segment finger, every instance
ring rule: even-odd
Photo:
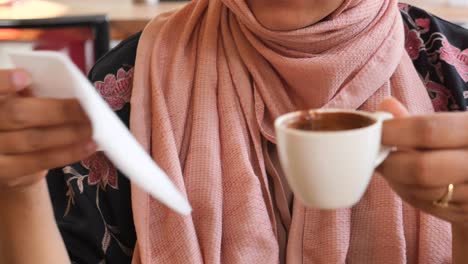
[[[404,117],[409,115],[409,113],[405,106],[396,99],[392,97],[390,97],[383,100],[378,107],[378,110],[391,113],[395,117]]]
[[[468,180],[468,162],[468,150],[443,150],[439,151],[410,151],[406,152],[400,151],[392,153],[387,159],[379,168],[385,178],[390,181],[408,185],[415,185],[427,187],[444,187],[451,183],[458,184]]]
[[[20,188],[33,185],[34,183],[38,182],[43,179],[47,175],[47,171],[42,171],[42,172],[16,177],[11,179],[7,181],[3,180],[1,185],[0,186],[0,192],[4,193],[10,191]]]
[[[0,105],[0,131],[15,130],[30,128],[65,125],[67,124],[90,123],[86,115],[77,100],[73,99],[59,99],[37,98],[27,98],[15,97]]]
[[[92,132],[91,126],[87,125],[69,125],[65,126],[42,128],[29,129],[18,131],[0,132],[0,153],[5,154],[16,154],[41,151],[42,150],[51,149],[63,146],[71,145],[75,143],[82,142],[86,140],[91,140]]]
[[[0,167],[2,170],[0,173],[0,177],[12,178],[35,173],[39,171],[46,170],[67,165],[83,159],[87,157],[96,151],[96,144],[92,142],[88,142],[84,143],[80,143],[69,146],[62,147],[54,149],[18,155],[6,155],[0,156]]]
[[[18,69],[14,70],[0,70],[0,96],[3,96],[17,92],[27,87],[31,84],[31,79],[29,75],[23,70]]]
[[[426,188],[417,186],[413,186],[395,183],[394,182],[393,186],[398,186],[402,193],[406,193],[410,194],[412,198],[423,201],[427,202],[432,203],[439,200],[447,194],[448,190],[448,185],[444,187],[434,188]],[[451,201],[451,202],[457,204],[461,204],[465,203],[468,204],[468,184],[464,183],[462,184],[454,185],[453,195]]]
[[[466,203],[460,204],[452,204],[447,208],[442,208],[434,205],[433,201],[429,200],[423,200],[418,198],[413,192],[414,189],[408,190],[406,185],[398,184],[394,184],[390,183],[390,185],[395,192],[407,203],[413,207],[420,209],[425,212],[446,221],[456,223],[463,223],[468,221],[468,206]]]
[[[389,120],[384,123],[382,141],[386,145],[401,147],[422,148],[426,149],[433,148],[458,148],[468,146],[468,121],[468,113],[441,113],[437,114],[424,116],[418,116]]]

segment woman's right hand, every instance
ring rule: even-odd
[[[31,79],[27,73],[21,70],[0,70],[0,191],[20,189],[30,186],[39,181],[45,176],[48,169],[67,165],[87,157],[96,151],[96,146],[92,139],[92,130],[90,122],[78,102],[72,99],[52,99],[38,98],[26,95],[26,90],[31,83]]]

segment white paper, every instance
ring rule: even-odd
[[[32,90],[35,96],[51,98],[74,98],[78,99],[91,121],[93,129],[93,138],[99,147],[120,171],[141,188],[150,194],[156,199],[181,214],[186,215],[191,212],[191,208],[187,200],[177,189],[167,176],[151,158],[131,134],[127,128],[102,98],[93,86],[75,65],[63,54],[50,51],[31,51],[29,52],[10,52],[11,60],[16,67],[24,69],[30,73],[33,81]]]

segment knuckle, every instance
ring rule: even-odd
[[[78,116],[81,110],[81,107],[77,100],[71,99],[73,100],[69,100],[63,101],[61,103],[61,111],[63,115],[64,116],[68,118],[69,117],[71,117]]]
[[[58,104],[59,110],[62,114],[63,116],[67,116],[71,115],[74,111],[75,107],[73,104],[74,103],[70,103],[67,101],[60,101]]]
[[[67,129],[67,133],[69,134],[71,139],[74,140],[81,138],[86,131],[84,127],[72,127]]]
[[[82,141],[83,139],[90,138],[91,134],[85,126],[71,126],[73,127],[68,127],[62,131],[61,132],[62,137],[63,141],[62,143],[65,144],[71,144]]]
[[[14,126],[18,126],[21,127],[27,125],[29,121],[30,117],[30,115],[25,108],[23,104],[16,100],[11,100],[7,105],[5,112],[5,114],[9,123]]]
[[[424,117],[419,120],[416,124],[419,137],[420,144],[425,146],[429,145],[433,145],[438,140],[437,135],[438,125],[437,121],[431,118]]]
[[[46,139],[43,134],[39,129],[34,129],[27,132],[23,133],[23,137],[22,141],[27,152],[28,151],[38,150],[41,148],[45,145]]]
[[[93,133],[91,125],[87,124],[83,126],[82,126],[80,130],[76,130],[79,135],[80,138],[91,138]]]

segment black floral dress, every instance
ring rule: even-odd
[[[130,263],[136,238],[132,215],[130,185],[129,181],[121,175],[102,153],[98,153],[76,164],[52,170],[48,176],[48,182],[57,222],[73,263],[86,264],[109,264]],[[405,22],[406,48],[427,88],[428,93],[437,111],[463,111],[467,110],[468,88],[468,31],[459,26],[450,23],[414,7],[401,4],[400,9]],[[89,77],[99,92],[125,124],[129,124],[130,99],[136,51],[140,33],[123,42],[99,61],[91,71]]]

